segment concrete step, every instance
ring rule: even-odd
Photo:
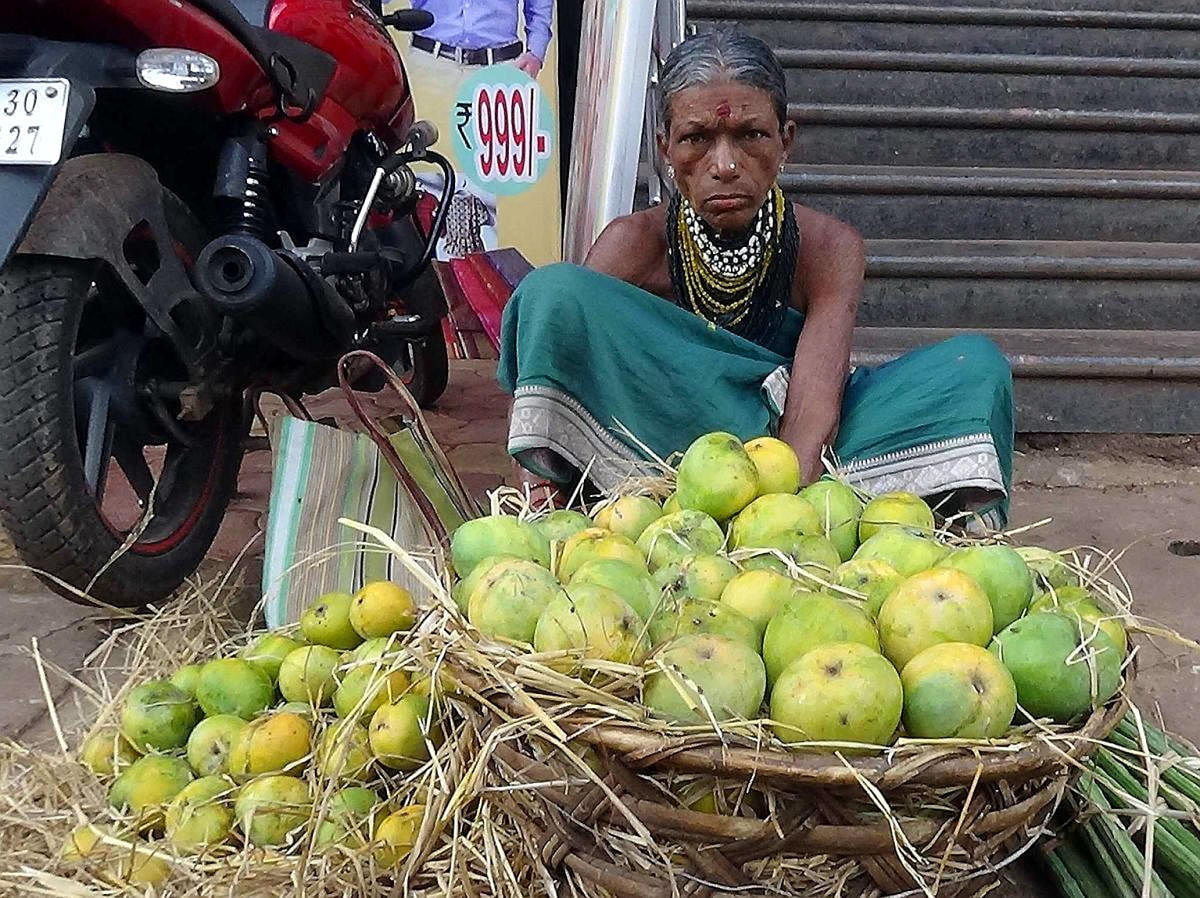
[[[969,110],[982,124],[968,124],[966,119],[950,126],[934,127],[896,107],[875,107],[869,116],[859,118],[859,108],[813,106],[795,111],[800,124],[791,159],[817,164],[901,164],[962,165],[978,160],[981,164],[1048,167],[1066,167],[1191,169],[1200,157],[1200,128],[1193,133],[1120,131],[1099,126],[1061,130],[1038,126],[1032,117],[1019,113],[1005,124],[1006,110],[982,107]]]
[[[1010,360],[1016,377],[1051,377],[1077,375],[1100,379],[1121,378],[1200,381],[1200,331],[1173,331],[1066,329],[1008,329],[886,327],[861,327],[856,329],[854,345],[855,364],[877,365],[890,360],[914,348],[964,333],[982,334],[994,340]]]
[[[1013,366],[1018,431],[1024,432],[1200,433],[1200,331],[1156,331],[926,328],[910,327],[861,327],[856,330],[852,360],[855,365],[881,365],[909,351],[964,332],[983,334],[996,341]]]
[[[1010,109],[1032,108],[1049,109],[1122,110],[1139,109],[1167,113],[1187,113],[1195,110],[1188,102],[1195,89],[1195,77],[1164,78],[1079,75],[1010,74],[981,71],[957,71],[844,67],[794,67],[786,71],[788,94],[795,102],[861,105],[881,102],[881,98],[903,98],[904,104],[918,107],[961,106]],[[829,52],[821,49],[803,52],[815,55]]]
[[[1185,244],[1079,241],[932,240],[878,239],[869,244],[868,275],[883,277],[914,276],[944,277],[1124,279],[1200,280],[1200,244]]]
[[[1190,171],[1007,168],[975,166],[877,166],[788,164],[779,179],[783,188],[805,193],[867,194],[942,196],[1020,196],[1111,199],[1200,199],[1200,172]]]
[[[932,22],[877,21],[885,17],[865,16],[857,21],[838,21],[820,18],[824,10],[813,10],[814,4],[796,3],[797,15],[779,18],[752,18],[740,13],[741,8],[755,9],[751,3],[737,3],[733,14],[725,16],[691,16],[688,22],[700,30],[736,21],[740,28],[781,48],[840,50],[882,50],[937,53],[985,53],[1047,56],[1136,57],[1184,60],[1200,58],[1192,41],[1200,28],[1194,25],[1195,15],[1186,20],[1193,26],[1172,29],[1132,27],[1139,21],[1126,16],[1110,14],[1108,27],[1083,27],[1062,24],[1064,20],[1036,19],[1019,25],[1017,19],[972,22],[945,17]],[[872,8],[913,8],[904,4],[881,4]],[[839,4],[829,4],[836,11]]]
[[[689,25],[698,29],[738,27],[764,38],[778,53],[788,76],[788,116],[798,124],[797,141],[781,180],[791,197],[854,224],[868,239],[868,276],[860,309],[859,359],[879,361],[961,329],[989,329],[1016,367],[1019,427],[1024,430],[1200,433],[1200,244],[1200,113],[1193,102],[1200,84],[1200,11],[1193,0],[902,0],[687,0]]]
[[[1200,59],[1169,57],[1169,49],[1154,45],[1141,55],[1124,41],[1114,39],[1111,46],[1081,47],[1078,40],[1049,48],[1050,52],[1036,52],[1022,34],[1014,52],[996,52],[998,45],[966,35],[944,34],[945,29],[922,28],[919,33],[932,49],[902,49],[891,32],[878,35],[852,32],[843,26],[825,40],[806,27],[795,35],[776,36],[772,42],[787,71],[789,97],[799,103],[873,104],[883,97],[903,98],[904,105],[919,107],[974,107],[1007,109],[1128,110],[1181,113],[1195,111],[1189,101],[1200,73]],[[1175,36],[1187,39],[1188,47],[1176,51],[1181,57],[1196,53],[1196,34],[1179,33]]]
[[[874,240],[868,241],[867,279],[860,307],[859,322],[871,326],[1042,328],[1154,330],[1166,327],[1200,331],[1200,246],[1193,244],[1115,243],[1078,241]]]
[[[966,3],[878,2],[872,0],[706,0],[686,0],[688,19],[736,17],[747,21],[801,19],[814,21],[984,25],[1085,27],[1106,29],[1115,27],[1163,30],[1200,30],[1200,17],[1192,0],[1095,0],[1083,6],[1076,0],[1008,0],[1004,3]]]
[[[875,104],[824,103],[789,103],[788,112],[799,128],[791,159],[817,164],[983,165],[1076,168],[1191,169],[1200,155],[1200,115],[1184,112],[1166,114],[1136,109],[1069,109],[991,106],[986,105],[922,106],[885,102],[895,95],[885,92]]]
[[[721,2],[694,0],[687,5],[691,24],[700,29],[735,25],[766,39],[787,67],[792,116],[801,126],[795,159],[811,163],[955,165],[965,161],[1008,166],[1147,168],[1188,168],[1200,154],[1200,117],[1195,116],[1193,101],[1200,75],[1200,18],[1192,4],[1146,6],[1140,9],[1112,0],[1081,11],[1061,3],[943,6],[909,3]]]
[[[849,165],[792,165],[787,166],[779,183],[793,199],[851,223],[869,238],[951,239],[965,234],[975,239],[1018,240],[1055,240],[1069,235],[1072,240],[1105,241],[1188,242],[1200,231],[1200,172],[1169,172],[1134,170],[1012,169],[993,167]]]

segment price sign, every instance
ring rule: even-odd
[[[499,195],[520,193],[539,180],[551,155],[553,122],[546,99],[535,81],[512,66],[495,66],[484,70],[464,84],[455,106],[452,138],[458,167],[472,181]]]

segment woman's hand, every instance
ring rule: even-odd
[[[780,438],[791,446],[796,454],[800,465],[800,482],[802,487],[819,479],[824,472],[824,466],[822,460],[824,445],[824,440],[815,440],[802,434],[791,434],[781,429]]]
[[[812,483],[819,479],[824,472],[822,457],[824,447],[821,443],[808,449],[797,453],[800,462],[801,482],[802,486]]]
[[[780,438],[789,443],[798,455],[803,483],[813,482],[823,474],[822,452],[825,445],[834,443],[839,425],[843,391],[846,382],[857,303],[862,290],[865,253],[862,240],[852,228],[820,213],[797,206],[797,216],[805,237],[800,253],[799,278],[800,292],[806,317],[793,359],[789,388],[780,423]]]

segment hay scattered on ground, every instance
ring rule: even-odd
[[[312,843],[335,788],[306,773],[315,798],[311,819],[284,851],[231,845],[201,857],[178,857],[163,840],[136,838],[128,820],[106,806],[106,786],[63,750],[0,745],[0,895],[114,896],[143,893],[143,888],[113,881],[112,871],[138,844],[171,866],[163,894],[175,896],[360,896],[383,895],[524,896],[597,894],[586,857],[634,877],[650,877],[674,895],[697,877],[695,842],[672,837],[644,820],[644,801],[674,812],[702,799],[723,816],[741,819],[764,839],[803,831],[829,816],[885,827],[900,870],[927,895],[965,881],[967,894],[988,885],[972,878],[994,872],[1029,850],[1062,797],[1063,780],[881,790],[864,776],[849,793],[800,792],[751,777],[718,779],[705,773],[641,772],[632,791],[613,778],[595,734],[606,727],[671,738],[671,751],[695,748],[782,750],[767,720],[675,729],[648,717],[638,700],[642,669],[557,655],[526,654],[519,646],[477,641],[454,605],[439,552],[407,552],[377,530],[344,521],[363,543],[349,541],[340,551],[391,550],[428,589],[432,603],[390,664],[434,679],[433,710],[446,736],[419,771],[405,775],[377,768],[370,783],[391,810],[417,802],[429,807],[416,846],[400,869],[381,870],[370,850],[349,843],[321,852]],[[221,582],[191,586],[178,600],[151,615],[122,622],[90,658],[79,677],[43,664],[48,681],[73,682],[83,726],[59,725],[58,742],[73,750],[88,733],[114,725],[128,689],[148,679],[166,677],[180,665],[234,653],[257,635],[227,610]],[[755,893],[826,896],[872,894],[862,862],[854,858],[783,850],[745,864]],[[943,757],[1003,758],[1037,743],[1058,752],[1069,766],[1075,731],[1034,722],[995,742],[901,740],[883,751],[897,780]],[[1197,648],[1195,643],[1134,616],[1131,592],[1117,566],[1120,556],[1080,547],[1065,554],[1067,562],[1128,628]],[[1048,795],[1031,828],[1018,824],[960,840],[986,814],[1034,797],[1040,790]],[[103,826],[111,834],[104,850],[81,864],[60,858],[70,833],[85,822]],[[492,496],[492,509],[536,517],[528,491],[501,490]],[[661,497],[669,491],[669,474],[625,483],[623,490]],[[861,745],[798,746],[832,752],[852,771]],[[588,794],[606,797],[602,811],[574,806]],[[316,736],[333,718],[323,714]],[[989,537],[1003,542],[1018,532]]]

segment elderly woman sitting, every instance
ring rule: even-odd
[[[764,42],[737,32],[711,32],[691,38],[675,48],[662,70],[660,151],[677,190],[669,203],[616,219],[600,235],[582,267],[559,263],[530,273],[508,303],[503,321],[499,380],[514,396],[508,450],[524,469],[560,487],[572,487],[583,473],[600,489],[647,469],[645,447],[663,459],[704,433],[724,429],[746,439],[772,432],[795,448],[806,482],[821,476],[824,452],[835,458],[840,474],[869,491],[913,490],[950,511],[975,510],[993,527],[1006,521],[1013,437],[1011,374],[1006,360],[988,339],[962,335],[873,368],[849,368],[851,338],[864,275],[864,244],[853,227],[817,211],[786,201],[776,180],[795,137],[795,124],[787,119],[784,70]]]

